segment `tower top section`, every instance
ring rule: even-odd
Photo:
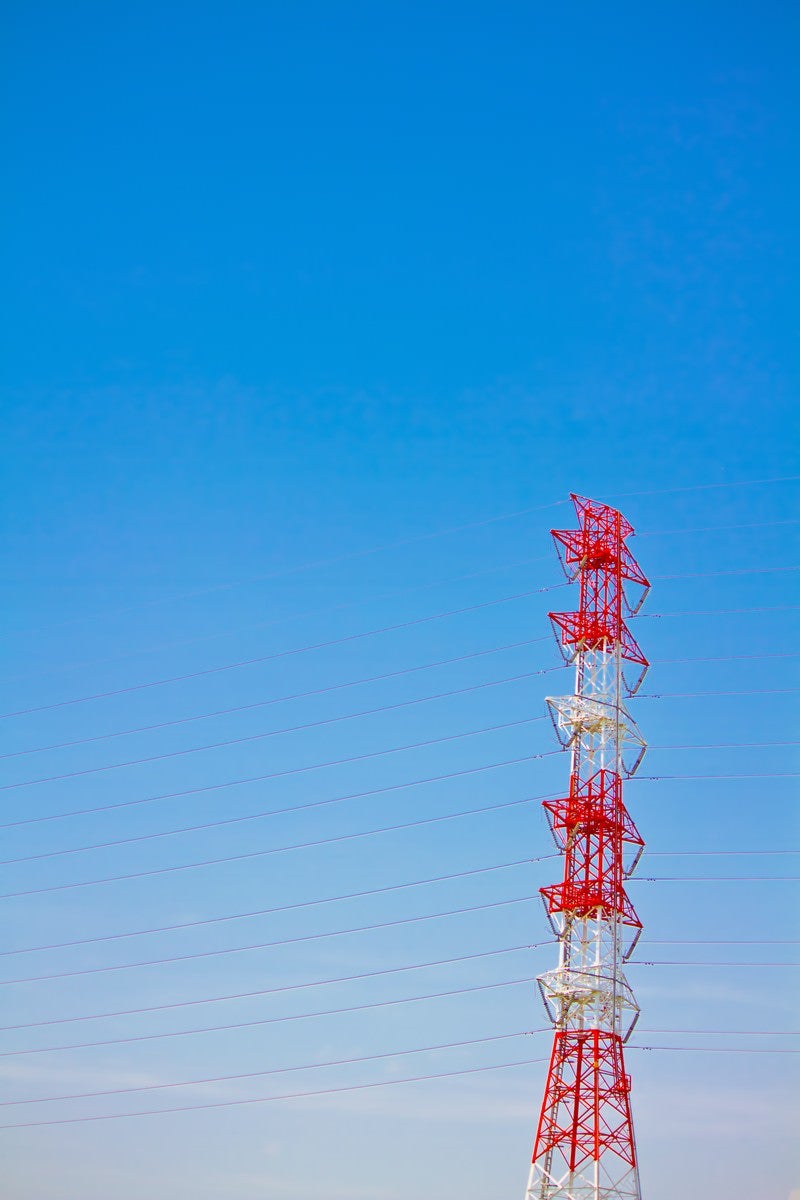
[[[641,668],[626,688],[629,695],[636,691],[649,664],[627,626],[625,618],[633,616],[639,611],[649,591],[650,583],[626,543],[634,533],[633,527],[619,511],[607,505],[572,494],[572,498],[578,520],[578,530],[551,530],[567,580],[580,584],[580,604],[577,612],[550,614],[558,642],[566,661],[571,662],[580,654],[596,651],[606,654],[616,650],[624,660]]]

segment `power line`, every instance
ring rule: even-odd
[[[138,608],[173,602],[236,588],[321,568],[407,546],[517,518],[568,504],[567,500],[556,500],[543,505],[530,507],[451,527],[397,540],[357,551],[351,551],[325,559],[313,560],[253,576],[246,580],[228,581],[172,596],[110,610],[113,614],[124,613]],[[759,528],[797,523],[791,519],[787,520],[670,530],[646,530],[637,532],[639,537],[701,532],[716,532],[730,529]],[[93,614],[91,618],[80,618],[21,632],[28,633],[43,628],[59,628],[108,613]],[[739,484],[723,485],[700,485],[683,490],[701,490],[708,486],[755,486],[757,480]],[[649,491],[640,495],[657,494]],[[765,484],[779,481],[760,481]],[[662,495],[676,489],[667,489]]]
[[[117,874],[100,878],[47,886],[9,893],[0,894],[0,900],[57,892],[110,883],[127,881],[271,855],[311,848],[393,832],[532,803],[542,797],[524,797],[519,799],[496,804],[374,829],[330,836],[326,838],[220,857],[125,874]],[[522,758],[519,762],[527,762],[562,753],[561,748]],[[664,776],[660,777],[643,777],[650,780],[688,778],[715,778],[711,776]],[[4,865],[25,861],[24,857],[18,859],[8,859]],[[756,778],[776,778],[784,775],[761,775]],[[719,776],[718,778],[749,778],[752,776]],[[47,857],[59,855],[59,850],[46,855],[30,857]],[[127,842],[141,840],[141,836],[123,840]],[[89,846],[77,849],[88,850],[99,848]],[[144,840],[155,835],[143,835]]]
[[[800,657],[800,652],[770,652],[772,653],[744,654],[717,656],[693,656],[689,657],[657,659],[651,660],[651,665],[682,664],[700,662],[725,662],[748,661],[760,661],[772,659],[783,659]]]
[[[463,607],[417,618],[407,621],[271,653],[156,680],[145,681],[119,688],[7,712],[0,714],[0,719],[8,719],[96,701],[239,669],[303,653],[307,653],[413,627],[454,616],[463,615],[553,591],[565,587],[568,583],[559,583]],[[795,611],[799,606],[787,606],[730,609],[678,610],[661,613],[638,613],[637,619],[650,619],[686,615],[717,615],[735,613],[753,613],[771,611]],[[549,640],[546,635],[541,641]]]
[[[661,489],[654,489],[611,494],[610,499],[623,499],[643,496],[662,495],[698,491],[741,487],[770,485],[800,481],[800,474],[784,477],[776,477],[765,479],[697,484]]]
[[[151,1084],[78,1093],[0,1101],[0,1106],[6,1107],[100,1098],[198,1086],[216,1083],[238,1081],[303,1071],[360,1064],[416,1054],[463,1048],[549,1032],[549,1028],[539,1028],[408,1049],[388,1051],[368,1055],[262,1069],[254,1071]],[[794,1049],[708,1047],[699,1049],[709,1052],[732,1053],[740,1052],[749,1053],[800,1053]],[[652,1046],[633,1043],[629,1048],[644,1050],[691,1050],[696,1048],[676,1046]],[[678,1032],[689,1035],[699,1032],[724,1036],[733,1036],[726,1031],[713,1030],[709,1031],[678,1030],[665,1032]],[[780,1036],[797,1036],[793,1033],[782,1035],[768,1031],[747,1031],[749,1035]],[[643,1034],[662,1032],[658,1030],[642,1030]]]
[[[203,1027],[137,1035],[130,1035],[126,1037],[0,1052],[0,1057],[19,1057],[143,1042],[229,1031],[359,1012],[501,989],[507,987],[522,985],[530,986],[536,980],[530,976],[519,979],[480,984],[410,997],[395,998],[329,1009],[308,1013],[292,1013],[269,1017]],[[38,1026],[57,1022],[39,1022]],[[14,1028],[29,1028],[35,1026],[22,1026]]]
[[[169,799],[173,799],[275,779],[315,770],[333,767],[461,739],[544,720],[545,716],[540,716],[437,738],[387,749],[287,770],[223,781],[215,784],[202,785],[186,789],[60,813],[24,818],[0,824],[0,829],[6,829],[127,808]],[[518,761],[529,761],[531,756],[527,755]],[[454,777],[447,775],[438,778]],[[296,806],[298,810],[304,806]],[[488,768],[473,768],[479,770]]]
[[[784,519],[761,522],[752,522],[688,528],[636,531],[636,538],[668,535],[689,534],[703,532],[720,532],[729,530],[756,529],[797,524],[800,523],[799,519]]]
[[[527,895],[470,906],[465,906],[438,912],[401,918],[342,929],[295,936],[241,946],[219,948],[177,955],[171,955],[156,959],[72,970],[64,972],[4,980],[0,980],[0,987],[49,981],[166,965],[292,945],[367,932],[372,932],[449,917],[492,910],[522,903],[528,903],[539,897]],[[549,939],[544,942],[531,943],[530,949],[551,944]]]
[[[2,957],[23,953],[54,950],[167,932],[171,932],[213,924],[258,917],[346,901],[362,899],[441,882],[447,882],[531,864],[558,857],[553,853],[535,858],[529,858],[410,881],[363,890],[250,911],[131,931],[71,941],[0,951]]]
[[[209,1102],[199,1105],[186,1105],[135,1112],[49,1119],[0,1126],[4,1130],[126,1119],[152,1115],[161,1116],[171,1113],[199,1111],[211,1109],[316,1097],[449,1078],[532,1065],[548,1061],[545,1057],[467,1068],[454,1071],[432,1073],[398,1079],[384,1080],[263,1097],[251,1097]],[[696,1053],[701,1052],[718,1053],[720,1048],[686,1047],[661,1047],[635,1046],[631,1048],[647,1051],[692,1050]],[[745,1052],[742,1048],[722,1052],[732,1053]]]
[[[540,675],[544,671],[536,671],[471,685],[435,694],[377,706],[354,713],[347,713],[281,728],[220,741],[120,762],[65,772],[51,776],[25,780],[10,784],[0,785],[0,792],[12,790],[133,767],[228,747],[244,744],[348,721],[399,710],[422,704],[469,694],[530,679]]]
[[[226,856],[125,874],[118,874],[96,879],[47,886],[9,893],[0,894],[0,900],[20,898],[118,882],[126,882],[138,879],[252,859],[277,854],[318,847],[437,823],[529,804],[543,797],[524,797],[519,799],[462,811],[364,831],[335,835],[320,839]],[[548,753],[561,753],[557,750]]]
[[[689,692],[651,693],[636,692],[636,700],[647,698],[657,699],[694,698],[700,698],[732,696],[777,695],[796,694],[799,689],[795,688],[781,688],[777,689],[756,689]]]
[[[751,614],[769,612],[797,611],[800,607],[796,605],[778,605],[776,606],[765,606],[738,608],[693,610],[674,610],[657,613],[638,612],[635,616],[635,620],[650,619],[660,619],[664,617],[688,615],[712,615]]]
[[[544,1062],[547,1059],[537,1058],[487,1066],[464,1068],[457,1071],[442,1072],[398,1079],[384,1080],[333,1088],[291,1093],[285,1095],[211,1102],[201,1105],[182,1106],[145,1112],[121,1114],[105,1114],[95,1117],[74,1117],[43,1121],[37,1121],[0,1126],[0,1130],[27,1128],[49,1125],[84,1123],[93,1121],[122,1119],[135,1116],[162,1115],[166,1113],[181,1112],[303,1098],[357,1091],[381,1087],[475,1074],[495,1070]]]
[[[26,862],[36,861],[128,845],[169,837],[177,836],[279,815],[286,815],[382,793],[399,790],[516,765],[527,764],[564,752],[560,749],[531,754],[463,770],[363,791],[270,810],[186,826],[175,830],[159,831],[75,847],[59,849],[0,860],[0,865],[14,865]],[[776,775],[762,774],[757,776],[744,775],[706,776],[638,776],[641,780],[653,781],[704,778],[781,778],[790,776],[782,774]],[[213,859],[178,867],[163,868],[152,873],[157,874],[174,870],[189,869],[194,866],[216,865],[232,859]],[[442,739],[434,739],[434,742],[445,741],[510,727],[529,722],[521,721],[460,735],[452,735]],[[326,843],[369,835],[374,832],[384,832],[397,828],[406,828],[411,826],[395,826],[383,830],[349,834],[326,839]],[[22,825],[81,814],[69,813],[45,817],[25,819],[11,824]],[[726,746],[714,744],[703,746],[678,746],[674,747],[656,746],[650,749],[682,749],[686,750],[727,748]],[[165,797],[149,797],[144,800],[124,802],[119,805],[102,806],[92,811],[102,811]],[[38,889],[38,891],[58,890],[89,885],[88,883],[72,883],[53,888]],[[426,819],[411,824],[424,824],[466,814],[460,813],[441,817]],[[140,877],[139,875],[117,876],[91,882],[109,882]],[[0,894],[0,900],[35,893],[31,892]],[[763,747],[793,745],[798,743],[760,743],[750,745]],[[505,807],[532,802],[532,797],[497,806]],[[272,849],[238,857],[249,857],[281,851]],[[307,843],[289,848],[303,848],[307,845],[315,846],[322,843]],[[489,810],[480,808],[467,811],[477,813]],[[224,783],[212,786],[219,788],[233,785]],[[189,792],[208,790],[208,788],[188,789]],[[530,718],[530,724],[545,718]],[[294,774],[294,770],[277,774]],[[310,766],[300,770],[310,770],[316,767]],[[262,778],[275,778],[274,774]],[[743,745],[736,743],[734,747],[739,748]],[[427,742],[420,745],[429,745],[434,743]],[[375,753],[390,753],[394,751],[377,752]],[[188,793],[182,792],[176,794],[183,795]]]
[[[362,631],[356,633],[220,665],[178,675],[138,683],[119,688],[0,714],[0,719],[7,719],[95,701],[187,681],[285,658],[304,653],[308,653],[414,627],[455,616],[464,615],[524,599],[566,586],[561,583],[543,588],[530,590],[385,626]],[[541,640],[550,640],[546,634]]]
[[[537,638],[498,646],[453,657],[354,680],[349,680],[326,686],[194,715],[116,731],[0,754],[0,760],[65,749],[131,735],[151,732],[208,719],[237,714],[287,702],[330,694],[337,691],[405,676],[423,671],[460,663],[475,659],[530,646],[547,639]],[[566,668],[567,664],[560,663],[555,666],[542,669],[538,674],[543,674]]]
[[[652,582],[658,582],[696,578],[705,578],[735,576],[762,573],[770,573],[793,572],[800,570],[800,566],[788,565],[790,566],[777,566],[746,568],[742,568],[714,571],[693,572],[656,576],[652,577]]]
[[[18,1100],[0,1100],[0,1107],[96,1098],[135,1093],[156,1091],[238,1080],[259,1078],[269,1075],[276,1075],[334,1067],[346,1066],[418,1054],[470,1047],[526,1036],[541,1030],[513,1032],[407,1049],[397,1050],[321,1062],[300,1064],[186,1081],[142,1085],[138,1087],[119,1088],[100,1091]]]
[[[361,982],[365,980],[474,961],[529,950],[529,944],[524,944],[500,949],[478,952],[431,961],[416,963],[341,976],[298,983],[273,986],[268,988],[187,1000],[170,1002],[136,1008],[75,1016],[54,1018],[0,1027],[0,1032],[7,1032],[87,1021],[147,1014],[232,1001],[259,998],[266,996],[293,992],[344,983]],[[12,1056],[19,1052],[0,1052],[0,1057]]]
[[[528,755],[461,772],[450,773],[387,788],[378,789],[291,806],[205,822],[170,830],[130,836],[105,842],[42,852],[0,860],[0,866],[36,861],[122,846],[209,830],[273,816],[291,814],[308,809],[321,807],[351,799],[360,798],[386,791],[454,778],[461,774],[467,774],[530,762],[560,751],[551,751],[541,755]],[[765,748],[782,747],[800,744],[796,742],[771,742],[695,745],[656,745],[648,748],[652,750],[703,750],[729,748]],[[544,718],[530,718],[536,722]]]
[[[800,882],[800,876],[717,876],[696,876],[650,877],[636,875],[629,878],[626,882],[679,882],[683,883],[690,882],[745,882],[749,883],[756,882]]]
[[[316,609],[293,613],[244,627],[238,626],[234,629],[222,630],[196,637],[163,643],[104,657],[68,663],[24,675],[8,677],[5,683],[13,683],[83,668],[116,662],[148,654],[203,644],[246,632],[255,632],[307,618],[325,616],[363,605],[367,602],[381,602],[439,588],[451,584],[467,581],[545,561],[552,561],[548,555],[495,565],[479,570],[418,584],[371,596],[360,596],[356,599]]]
[[[0,861],[1,866],[65,856],[176,836],[283,815],[289,815],[353,800],[481,773],[530,762],[530,755],[525,755],[518,758],[503,760],[475,767],[366,790],[268,810],[181,827],[177,829],[130,836],[109,841],[27,855]]]
[[[800,967],[800,962],[747,962],[725,961],[657,960],[628,960],[630,965],[663,967],[667,966],[694,967],[755,968],[759,969],[774,968],[795,968]]]
[[[779,773],[701,774],[690,774],[649,776],[637,775],[631,779],[641,782],[681,781],[712,780],[759,779],[797,778],[800,772],[777,772]]]
[[[556,852],[549,854],[402,883],[393,884],[375,888],[254,910],[129,931],[125,931],[62,942],[0,950],[0,957],[56,950],[159,934],[259,917],[346,901],[362,899],[401,890],[480,875],[521,866],[528,866],[560,857]],[[800,855],[800,850],[781,849],[775,850],[706,850],[650,851],[647,857],[787,855]],[[671,881],[688,877],[644,877],[651,881]],[[709,880],[721,877],[694,877]],[[771,879],[774,877],[754,877],[760,879]],[[737,880],[746,878],[736,875]],[[685,939],[679,944],[688,944]]]

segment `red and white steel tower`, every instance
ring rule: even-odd
[[[634,530],[618,510],[574,495],[579,529],[552,532],[567,578],[580,584],[579,611],[549,614],[565,660],[576,665],[575,695],[546,699],[560,742],[572,753],[568,795],[544,804],[555,842],[563,854],[563,880],[540,890],[559,943],[559,965],[539,977],[539,987],[554,1028],[554,1039],[525,1200],[640,1200],[641,1192],[623,1049],[640,1012],[622,969],[641,932],[641,923],[625,890],[625,880],[637,864],[644,844],[622,800],[622,780],[637,771],[646,745],[623,700],[639,688],[648,665],[624,619],[638,611],[650,587],[625,542]]]

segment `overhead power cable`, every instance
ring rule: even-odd
[[[190,1111],[305,1098],[359,1091],[381,1087],[462,1076],[544,1062],[543,1057],[512,1062],[409,1077],[402,1079],[383,1080],[311,1091],[289,1093],[285,1095],[210,1102],[201,1105],[177,1106],[166,1109],[149,1110],[145,1112],[108,1114],[91,1117],[72,1117],[12,1124],[0,1126],[0,1130],[38,1127],[48,1125],[71,1124],[120,1119],[139,1116],[162,1115],[169,1113]]]
[[[713,571],[692,572],[657,576],[652,577],[652,582],[661,582],[697,578],[707,578],[772,573],[795,572],[800,570],[800,566],[788,565],[776,566],[741,568]]]
[[[472,605],[433,614],[390,625],[237,661],[155,680],[145,681],[123,687],[16,710],[0,713],[0,719],[9,719],[101,700],[183,682],[281,659],[303,653],[308,653],[414,627],[455,616],[463,615],[553,591],[568,586],[566,581],[544,587],[521,592]],[[715,615],[735,613],[755,613],[769,611],[795,611],[799,606],[779,606],[732,609],[677,610],[660,613],[638,613],[635,619],[656,618],[687,615]],[[549,635],[544,635],[541,641],[549,640]]]
[[[560,857],[558,853],[554,853],[407,882],[385,885],[381,887],[231,914],[227,914],[135,930],[123,931],[60,942],[48,943],[0,950],[0,957],[65,949],[159,934],[274,915],[284,912],[373,897],[377,895],[480,875],[523,866],[528,866]],[[792,855],[800,854],[800,850],[781,849],[777,850],[716,850],[648,851],[648,857],[713,856]],[[682,877],[644,877],[651,881],[671,881]],[[721,877],[694,877],[705,881]],[[758,879],[769,880],[776,877],[754,877]],[[684,938],[680,944],[688,944]],[[737,880],[746,878],[737,875]]]
[[[110,764],[64,772],[54,775],[25,780],[0,786],[0,792],[92,775],[184,757],[198,753],[241,745],[298,732],[325,727],[347,721],[401,710],[422,704],[471,694],[491,688],[529,680],[550,670],[527,672],[497,680],[492,680],[426,696],[376,706],[356,712],[343,714],[233,738]]]
[[[112,610],[112,615],[165,603],[172,603],[197,596],[216,593],[330,566],[423,542],[483,527],[566,505],[569,501],[560,499],[544,504],[497,515],[460,525],[416,535],[356,551],[349,551],[329,558],[313,560],[280,568],[241,580],[225,581],[186,592]],[[785,520],[729,525],[721,525],[669,530],[646,530],[637,532],[639,537],[702,532],[716,532],[730,529],[757,528],[797,523],[791,519]],[[774,482],[791,482],[792,479],[776,481],[749,481],[737,484],[713,485],[726,487],[763,485]],[[102,614],[92,614],[91,618],[74,618],[49,627],[65,627],[84,619],[95,619]],[[703,490],[706,485],[699,485],[685,490]],[[23,633],[36,632],[26,629]]]
[[[126,1119],[153,1115],[162,1116],[169,1113],[186,1112],[316,1097],[426,1081],[470,1075],[546,1062],[547,1058],[537,1058],[461,1069],[456,1071],[425,1074],[401,1079],[396,1078],[264,1097],[250,1097],[208,1102],[198,1105],[184,1105],[165,1108],[123,1113],[107,1113],[91,1116],[54,1118],[0,1126],[3,1130]],[[705,1052],[716,1053],[772,1053],[776,1051],[742,1048],[724,1049],[716,1047],[668,1047],[634,1046],[630,1048],[646,1051],[657,1051],[690,1050],[695,1053]]]
[[[133,684],[118,688],[0,714],[0,719],[7,719],[115,697],[205,677],[346,644],[411,628],[456,616],[464,615],[524,599],[564,587],[566,582],[542,588],[533,589],[392,624],[270,653],[181,674]],[[549,635],[544,635],[541,640],[549,640]]]
[[[281,771],[273,772],[163,793],[60,813],[23,818],[0,824],[0,829],[6,829],[133,807],[158,801],[178,798],[261,782],[316,770],[334,767],[471,737],[544,720],[544,715],[521,720],[391,748]],[[518,761],[529,761],[532,756],[527,755]],[[472,768],[473,771],[487,768]],[[363,795],[375,794],[369,791]],[[439,778],[454,777],[447,775]],[[561,753],[557,750],[551,753]]]
[[[373,829],[329,836],[325,838],[197,861],[124,874],[117,874],[95,879],[78,881],[0,894],[0,900],[21,898],[26,896],[53,893],[118,882],[124,882],[234,862],[238,862],[283,853],[319,847],[443,822],[529,804],[546,797],[524,797],[516,800],[499,802],[495,804]],[[546,753],[561,753],[557,750]]]
[[[759,529],[779,526],[794,525],[800,523],[800,519],[794,518],[759,522],[751,522],[697,527],[669,529],[648,529],[636,531],[636,538],[643,538],[658,536],[729,531],[748,529]]]
[[[728,481],[671,487],[672,488],[653,489],[611,494],[606,500],[615,500],[654,495],[663,495],[698,491],[728,489],[738,487],[761,486],[795,482],[800,481],[800,475],[791,475],[789,476],[764,479],[737,481]]]
[[[242,945],[228,946],[182,954],[172,954],[153,959],[120,963],[0,980],[0,987],[53,981],[62,979],[107,974],[252,952],[364,933],[368,933],[452,917],[495,910],[538,900],[538,894],[525,893],[525,895],[416,915],[338,929],[280,938]],[[800,939],[762,939],[751,941],[744,939],[648,939],[644,945],[703,945],[800,945]],[[537,949],[551,944],[552,938],[531,944],[529,949]],[[717,882],[716,877],[707,877],[703,882]],[[659,881],[651,877],[648,882]]]
[[[0,1026],[0,1032],[10,1032],[41,1027],[169,1011],[239,1000],[246,1000],[293,992],[304,992],[310,989],[346,983],[361,982],[372,979],[476,961],[529,950],[530,946],[526,944],[450,957],[442,959],[409,964],[340,976],[282,985],[236,993],[231,993],[120,1010],[40,1020],[19,1024]],[[18,1052],[4,1052],[0,1057],[13,1055]]]
[[[278,815],[287,815],[308,809],[321,807],[352,799],[361,798],[383,792],[454,778],[464,774],[472,774],[513,765],[519,765],[539,760],[563,752],[561,748],[541,753],[531,754],[478,767],[396,785],[275,809],[186,826],[171,830],[159,831],[75,847],[47,851],[0,860],[0,866],[73,855],[79,853],[105,849],[208,830]],[[0,829],[81,815],[87,812],[95,812],[189,794],[210,788],[198,788],[166,796],[149,797],[77,812],[22,819],[18,821],[0,825]],[[783,742],[665,745],[650,745],[649,750],[673,750],[682,751],[728,749],[777,748],[798,745],[796,741]],[[535,717],[525,721],[512,723],[470,733],[435,740],[449,741],[454,737],[465,737],[506,728],[522,723],[536,723],[545,717]],[[262,780],[298,773],[294,768],[286,771],[255,778]],[[238,780],[211,786],[216,789],[256,780]],[[645,779],[679,778],[676,776],[639,776]],[[332,764],[320,764],[324,766],[335,765],[354,760],[344,759]],[[405,749],[433,744],[427,741]],[[375,756],[396,752],[389,751],[374,752]],[[313,765],[298,769],[304,771],[316,769]]]
[[[635,875],[628,878],[627,883],[634,882],[646,883],[659,882],[678,882],[682,883],[693,882],[735,882],[739,883],[768,882],[800,882],[800,876],[717,876],[646,876]]]
[[[15,683],[58,673],[114,663],[148,654],[162,653],[219,640],[231,636],[257,632],[305,619],[326,616],[362,606],[367,602],[378,603],[475,579],[546,561],[553,563],[550,555],[536,558],[528,558],[510,563],[498,563],[486,568],[468,573],[409,586],[372,596],[359,595],[357,599],[306,611],[293,611],[287,615],[245,626],[238,625],[233,629],[222,630],[218,629],[211,633],[155,645],[147,646],[105,657],[59,664],[48,669],[6,678],[6,683]]]
[[[0,1107],[56,1102],[70,1100],[88,1099],[189,1087],[215,1083],[237,1081],[325,1068],[347,1066],[426,1053],[433,1053],[454,1049],[459,1049],[527,1036],[545,1030],[523,1030],[513,1032],[425,1046],[309,1063],[267,1068],[243,1073],[223,1075],[185,1081],[141,1085],[137,1087],[119,1088],[73,1094],[15,1100],[0,1100]]]
[[[719,609],[687,610],[674,610],[654,613],[646,612],[640,612],[635,615],[635,620],[652,619],[659,619],[666,617],[689,615],[705,615],[712,616],[738,614],[752,614],[768,612],[781,612],[796,611],[800,609],[800,605],[777,605],[775,606],[765,606]]]
[[[158,1041],[272,1025],[324,1018],[439,999],[446,999],[518,986],[530,986],[536,982],[534,976],[525,977],[466,986],[408,997],[393,998],[308,1012],[283,1014],[240,1021],[106,1039],[13,1050],[0,1053],[0,1057],[18,1057],[153,1041]],[[693,1034],[731,1036],[739,1035],[768,1036],[800,1036],[800,1031],[764,1031],[657,1029],[641,1029],[642,1034]],[[97,1018],[68,1018],[59,1020],[34,1022],[26,1026],[11,1027],[18,1029],[32,1028]]]
[[[439,999],[447,999],[469,994],[481,993],[519,985],[531,986],[536,980],[529,976],[524,978],[467,986],[409,997],[394,998],[304,1013],[291,1013],[230,1023],[136,1035],[119,1038],[22,1049],[0,1052],[0,1057],[20,1057],[151,1041],[160,1041],[175,1038],[214,1033],[342,1015]],[[33,1025],[19,1028],[37,1027]],[[49,1024],[40,1021],[39,1025]]]
[[[49,981],[146,968],[282,947],[367,932],[372,932],[465,914],[493,910],[523,903],[529,903],[539,897],[528,894],[522,896],[452,909],[335,930],[275,939],[269,941],[239,946],[218,948],[177,955],[170,955],[151,960],[106,965],[47,974],[0,980],[0,987]],[[530,949],[550,944],[551,939],[541,942],[531,943]]]
[[[680,774],[644,776],[638,774],[632,777],[631,781],[644,782],[713,780],[758,779],[797,778],[800,772],[774,772],[772,773],[740,773],[724,774],[720,773],[706,774]]]
[[[533,1036],[550,1031],[551,1027],[539,1028],[395,1051],[388,1051],[367,1055],[261,1069],[254,1071],[151,1084],[105,1089],[96,1091],[14,1099],[0,1101],[0,1107],[13,1107],[27,1105],[102,1098],[200,1086],[216,1083],[248,1080],[267,1076],[352,1065],[417,1054],[469,1047],[525,1036]],[[800,1053],[797,1049],[706,1047],[706,1052]],[[629,1049],[654,1050],[691,1050],[696,1048],[685,1046],[654,1046],[632,1043]],[[748,1035],[782,1036],[768,1031],[747,1031]],[[706,1035],[733,1036],[726,1031],[702,1031]],[[690,1035],[700,1031],[684,1030],[678,1032]],[[644,1033],[662,1032],[655,1030],[640,1030]]]
[[[365,790],[268,810],[184,826],[177,829],[130,836],[103,842],[43,852],[0,861],[1,866],[65,856],[137,843],[240,824],[282,815],[288,815],[338,804],[346,801],[404,790],[424,785],[482,773],[506,767],[530,762],[530,754],[519,757],[474,767]],[[551,751],[547,754],[554,754],[560,751]]]
[[[569,500],[557,500],[547,504],[498,515],[461,525],[433,531],[355,551],[351,551],[324,559],[313,560],[254,575],[242,580],[225,581],[171,596],[159,598],[133,605],[129,605],[102,613],[93,613],[89,618],[77,618],[55,624],[22,631],[27,634],[43,628],[57,628],[77,623],[80,619],[94,619],[106,615],[117,615],[134,610],[220,592],[331,566],[395,549],[521,517],[536,512],[569,504]],[[456,580],[443,580],[427,586],[439,586]],[[468,576],[461,576],[456,579],[472,577],[489,572],[475,572]],[[543,559],[527,560],[535,563]]]
[[[507,644],[379,674],[341,682],[325,686],[193,715],[57,743],[32,747],[0,755],[0,760],[65,749],[126,736],[152,732],[205,720],[238,714],[292,701],[317,697],[346,689],[406,676],[420,672],[460,663],[512,650],[524,649],[545,639],[537,638]],[[568,664],[560,663],[536,673],[543,674],[564,669]]]
[[[80,888],[128,881],[257,858],[277,854],[307,849],[429,825],[532,803],[544,797],[525,797],[500,803],[378,828],[330,836],[325,838],[219,857],[124,874],[116,874],[94,879],[77,881],[0,894],[0,900],[21,898],[26,896],[73,890]],[[524,757],[523,762],[543,758],[562,753],[561,748]],[[645,777],[653,780],[691,777],[665,776],[661,777]],[[750,778],[750,776],[723,776],[720,778]],[[758,778],[784,777],[764,775]],[[25,860],[7,860],[7,864]],[[125,840],[134,841],[140,839],[132,838]],[[92,849],[96,847],[85,847],[80,849]]]
[[[537,863],[559,856],[552,853],[534,858],[528,858],[404,882],[379,887],[254,910],[131,931],[114,933],[101,936],[0,951],[2,957],[22,953],[53,950],[181,930],[245,919],[254,918],[352,900],[357,900],[433,884],[452,881]]]
[[[454,778],[463,774],[475,774],[503,767],[518,766],[560,753],[559,749],[546,751],[541,754],[523,756],[468,769],[463,772],[454,772],[382,788],[370,788],[365,792],[358,792],[273,809],[232,817],[222,817],[215,821],[206,821],[174,829],[156,830],[152,833],[136,834],[108,841],[92,842],[88,845],[67,847],[30,854],[19,854],[15,857],[0,859],[0,866],[37,862],[51,858],[63,858],[98,850],[107,850],[165,838],[176,838],[185,834],[198,833],[275,816],[286,816],[309,809],[315,809],[353,799],[361,799],[381,792],[394,791]],[[799,745],[798,742],[738,742],[725,744],[691,745],[651,745],[649,750],[687,750],[770,749],[776,746]]]

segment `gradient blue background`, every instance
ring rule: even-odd
[[[630,884],[647,929],[639,960],[797,962],[797,885],[752,878],[798,874],[797,856],[675,857],[677,850],[798,850],[795,658],[796,643],[797,447],[797,15],[785,4],[574,5],[557,14],[529,4],[6,4],[3,19],[3,562],[6,713],[220,666],[558,584],[549,527],[571,525],[571,490],[619,504],[639,531],[634,548],[655,588],[635,633],[654,665],[634,712],[653,747],[641,773],[710,778],[631,782],[627,801],[649,844],[642,876],[701,876],[699,881]],[[0,1131],[6,1194],[14,1200],[309,1198],[460,1200],[523,1194],[545,1069],[542,1063],[446,1080],[159,1117]],[[547,641],[404,677],[158,731],[4,760],[4,823],[215,784],[540,717],[545,695],[571,689]],[[647,1200],[798,1196],[796,1090],[797,968],[630,966],[643,1011],[638,1045],[702,1046],[702,1052],[630,1050],[636,1124]],[[4,830],[4,860],[143,835],[474,768],[476,774],[215,830],[2,866],[3,895],[353,833],[558,791],[568,762],[558,755],[486,771],[487,765],[554,749],[549,724],[539,721],[346,765],[109,812]],[[207,918],[493,865],[551,852],[538,802],[399,832],[183,872],[5,900],[5,950]],[[258,1071],[543,1028],[541,1006],[529,984],[358,1014],[0,1060],[8,1101]],[[534,900],[456,917],[220,958],[2,987],[4,1026],[267,988],[546,941],[543,911]],[[4,719],[5,754],[206,713],[546,636],[547,610],[575,603],[566,589],[193,680]],[[558,869],[547,862],[352,902],[176,933],[3,958],[3,981],[260,942],[533,895]],[[1,1033],[5,1051],[238,1022],[534,976],[555,961],[551,947],[401,975],[174,1012]],[[3,1108],[1,1124],[268,1096],[547,1056],[549,1034],[393,1060],[137,1095]],[[527,679],[336,724],[108,772],[96,768],[523,675]],[[707,945],[708,941],[770,937],[782,945]]]

